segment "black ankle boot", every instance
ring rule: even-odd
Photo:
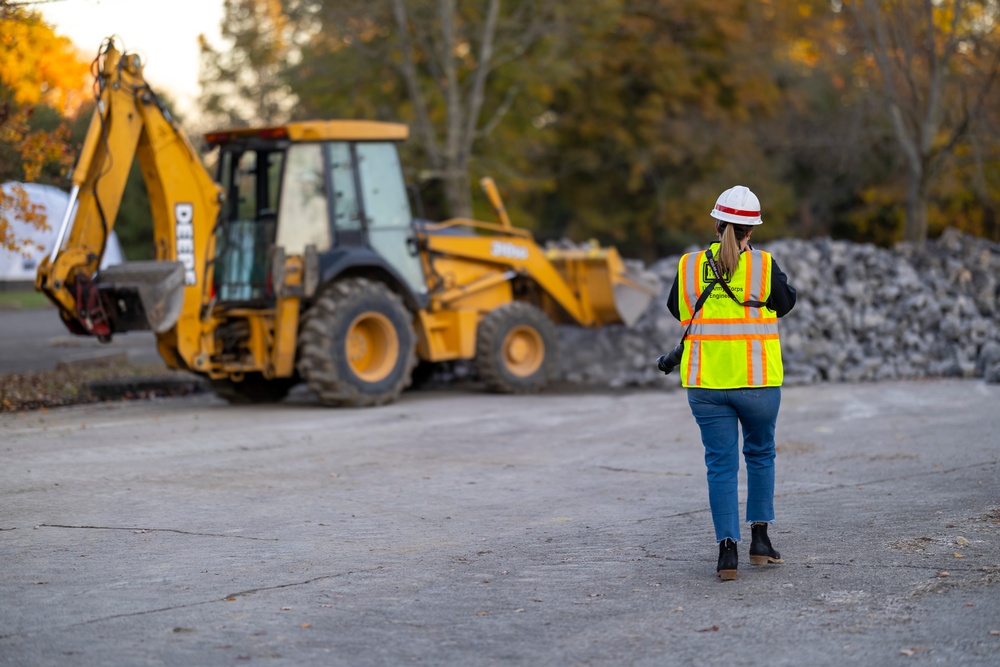
[[[772,546],[767,534],[767,523],[754,523],[751,525],[752,537],[750,548],[750,562],[754,565],[764,565],[770,563],[782,563],[784,562],[779,553]]]
[[[717,569],[718,575],[722,581],[730,580],[737,578],[738,558],[737,542],[727,538],[719,543],[719,557]]]

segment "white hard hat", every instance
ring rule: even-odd
[[[724,191],[718,198],[715,206],[710,215],[720,221],[743,225],[758,225],[762,224],[760,203],[756,195],[748,187],[738,185]]]

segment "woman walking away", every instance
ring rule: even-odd
[[[723,192],[711,214],[719,240],[706,250],[683,255],[668,299],[667,308],[687,329],[681,350],[659,358],[658,367],[667,374],[678,364],[693,416],[700,427],[705,453],[710,504],[719,554],[717,573],[722,580],[736,579],[740,530],[738,500],[739,426],[743,433],[743,454],[747,471],[746,521],[751,524],[750,562],[756,565],[784,562],[767,537],[768,524],[773,521],[775,431],[783,373],[777,319],[788,313],[796,302],[796,292],[769,253],[751,248],[750,239],[753,227],[762,223],[759,199],[745,186],[736,186]]]

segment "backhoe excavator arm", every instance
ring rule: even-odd
[[[115,332],[148,327],[158,333],[162,353],[167,338],[172,353],[189,359],[197,352],[199,312],[206,296],[204,286],[213,244],[213,231],[223,193],[202,164],[200,158],[143,78],[141,61],[137,55],[119,52],[111,38],[104,42],[96,60],[97,105],[73,173],[70,204],[50,255],[40,263],[35,285],[58,306],[63,320],[73,333],[96,335],[106,341]],[[98,273],[99,264],[118,212],[130,168],[137,157],[148,190],[156,252],[155,262],[133,262]]]

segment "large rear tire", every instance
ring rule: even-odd
[[[527,393],[539,391],[550,382],[557,368],[557,334],[552,322],[543,311],[533,305],[522,302],[512,302],[489,312],[480,323],[477,331],[476,362],[480,379],[493,391],[504,393]]]
[[[212,391],[231,404],[238,405],[273,403],[279,402],[286,397],[293,386],[298,383],[298,378],[277,378],[268,380],[259,373],[247,373],[242,381],[237,382],[227,379],[209,380]]]
[[[320,295],[310,310],[300,333],[298,351],[298,371],[309,388],[317,394],[323,404],[336,406],[367,406],[380,405],[394,401],[409,383],[416,360],[412,317],[400,298],[383,284],[360,278],[352,278],[335,282]]]

